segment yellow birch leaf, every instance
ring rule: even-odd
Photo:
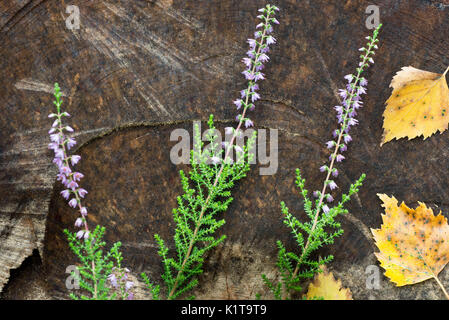
[[[315,275],[313,282],[309,284],[308,293],[307,291],[306,298],[309,299],[320,298],[324,298],[324,300],[352,300],[351,291],[346,288],[342,288],[341,280],[337,280],[336,281],[331,271],[330,274],[324,266],[322,266],[323,271]]]
[[[446,293],[437,276],[449,261],[449,226],[445,217],[439,213],[436,217],[431,209],[426,207],[424,203],[419,202],[419,206],[415,209],[408,208],[403,202],[398,207],[398,200],[383,194],[377,194],[382,201],[386,214],[382,215],[383,224],[380,229],[371,229],[377,247],[381,251],[375,254],[382,267],[386,270],[385,275],[398,286],[413,284],[429,279],[434,278]]]
[[[433,73],[410,67],[404,67],[394,76],[390,85],[393,89],[391,96],[386,102],[386,108],[383,114],[384,120],[383,127],[384,131],[381,145],[389,141],[406,137],[410,140],[422,135],[424,140],[438,131],[441,133],[448,128],[449,118],[449,91],[445,76],[449,68],[442,74]]]

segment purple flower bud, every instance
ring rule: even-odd
[[[259,23],[256,27],[256,29],[263,27],[264,27],[264,23]]]
[[[318,192],[320,191],[314,191],[313,194],[314,197],[317,198],[318,198],[320,193]]]
[[[347,83],[351,83],[353,79],[353,75],[351,74],[346,75],[344,78],[349,82]]]
[[[69,132],[74,132],[74,129],[72,127],[68,126],[67,125],[64,129]]]
[[[365,86],[369,83],[368,82],[365,78],[361,78],[360,83],[361,86]]]
[[[326,165],[322,165],[324,166],[321,166],[319,170],[321,171],[319,172],[325,172],[327,170],[327,166]]]
[[[49,134],[53,134],[56,130],[55,128],[51,128],[48,132]]]
[[[256,40],[254,39],[248,39],[247,42],[252,49],[254,49],[256,45]]]
[[[258,59],[258,61],[259,61],[264,63],[268,61],[269,59],[268,55],[264,54],[266,53],[261,53]]]
[[[324,213],[327,214],[328,214],[330,210],[328,206],[327,205],[323,205],[323,207],[322,208]]]
[[[340,147],[340,151],[343,152],[347,150],[347,146],[344,144],[343,143]]]
[[[331,196],[333,195],[327,194],[326,197],[327,202],[329,202],[329,203],[333,201],[335,199]]]
[[[339,162],[343,161],[345,158],[343,155],[339,154],[338,154],[336,158],[336,161]]]
[[[52,118],[57,116],[57,114],[53,113],[52,113],[48,115],[48,118]]]
[[[335,177],[337,177],[339,173],[337,169],[334,168],[332,172],[332,175]]]
[[[127,300],[133,300],[134,296],[133,292],[129,292],[128,295]]]
[[[229,135],[233,133],[234,132],[234,128],[232,127],[226,127],[225,130],[225,134]]]
[[[90,235],[89,231],[85,231],[87,232],[84,232],[84,235],[83,237],[86,241],[89,237],[89,233]]]

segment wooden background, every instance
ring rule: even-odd
[[[181,193],[178,171],[188,167],[172,165],[168,157],[174,142],[169,141],[170,132],[177,127],[192,131],[192,120],[206,120],[212,112],[221,123],[231,122],[236,114],[232,102],[245,84],[240,61],[247,49],[246,39],[253,34],[258,8],[266,3],[258,0],[173,0],[99,1],[4,0],[0,2],[0,168],[0,285],[4,298],[67,298],[65,268],[74,261],[61,230],[72,225],[76,216],[59,195],[61,187],[55,180],[56,170],[51,162],[53,154],[47,149],[50,120],[46,117],[52,110],[52,85],[58,81],[64,93],[64,109],[71,114],[70,123],[75,128],[78,145],[76,152],[83,157],[78,169],[85,174],[82,184],[89,192],[86,201],[91,213],[89,221],[107,226],[107,241],[123,241],[125,262],[135,275],[144,270],[157,280],[161,271],[153,236],[155,232],[170,240],[172,227],[171,210],[176,205],[175,197]],[[357,49],[365,43],[364,37],[372,32],[365,27],[365,8],[371,4],[379,5],[382,24],[380,48],[375,57],[376,64],[368,72],[368,94],[345,162],[340,165],[339,192],[343,191],[364,171],[367,175],[364,187],[349,205],[350,215],[341,218],[345,233],[333,246],[319,253],[334,253],[335,260],[330,267],[352,291],[355,299],[442,299],[443,295],[432,281],[405,288],[396,288],[381,275],[381,290],[367,289],[365,269],[370,265],[377,265],[369,229],[380,227],[382,209],[376,193],[392,195],[412,206],[422,200],[437,210],[449,213],[448,132],[425,140],[395,141],[380,147],[384,102],[390,94],[389,81],[401,67],[410,65],[434,72],[442,72],[449,64],[449,1],[278,0],[274,3],[281,8],[275,33],[278,43],[270,54],[271,59],[266,69],[267,79],[261,86],[262,99],[251,116],[258,128],[279,129],[279,169],[274,176],[259,176],[259,166],[253,166],[249,176],[233,189],[235,199],[225,216],[227,223],[220,231],[228,236],[226,242],[211,253],[196,293],[199,298],[246,299],[265,292],[260,279],[261,271],[273,276],[276,255],[275,240],[280,238],[291,248],[292,240],[282,223],[279,202],[283,199],[296,215],[303,218],[302,203],[294,184],[294,168],[302,168],[309,190],[319,189],[323,176],[318,170],[330,153],[324,146],[336,124],[333,107],[337,102],[336,91],[345,84],[343,76],[356,69],[359,53]],[[65,24],[67,4],[80,7],[80,30],[69,30]],[[449,274],[443,270],[442,283],[449,283]],[[138,298],[146,298],[139,290]]]

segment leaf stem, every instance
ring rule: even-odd
[[[446,299],[448,299],[449,301],[449,295],[440,281],[436,275],[433,275],[433,277],[436,281],[442,290],[445,295]]]

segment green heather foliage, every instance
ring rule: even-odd
[[[217,219],[218,213],[226,211],[232,201],[231,190],[237,181],[245,177],[250,168],[249,162],[253,155],[248,151],[254,145],[256,134],[251,137],[243,149],[241,161],[233,162],[229,160],[214,164],[211,159],[217,156],[221,158],[225,150],[220,148],[213,121],[213,116],[211,115],[208,124],[207,139],[209,143],[206,149],[201,139],[199,128],[195,125],[195,148],[191,152],[190,163],[192,168],[188,176],[181,170],[180,172],[181,182],[184,194],[177,197],[178,207],[173,210],[173,218],[176,225],[174,239],[176,254],[170,255],[169,249],[162,238],[158,234],[154,235],[159,248],[158,253],[162,260],[164,271],[162,278],[165,284],[166,299],[174,299],[180,297],[195,287],[198,283],[197,275],[201,274],[205,255],[210,250],[222,242],[227,237],[224,235],[217,237],[214,232],[225,223],[225,219]],[[154,299],[160,299],[160,287],[153,284],[146,275],[142,274]]]

